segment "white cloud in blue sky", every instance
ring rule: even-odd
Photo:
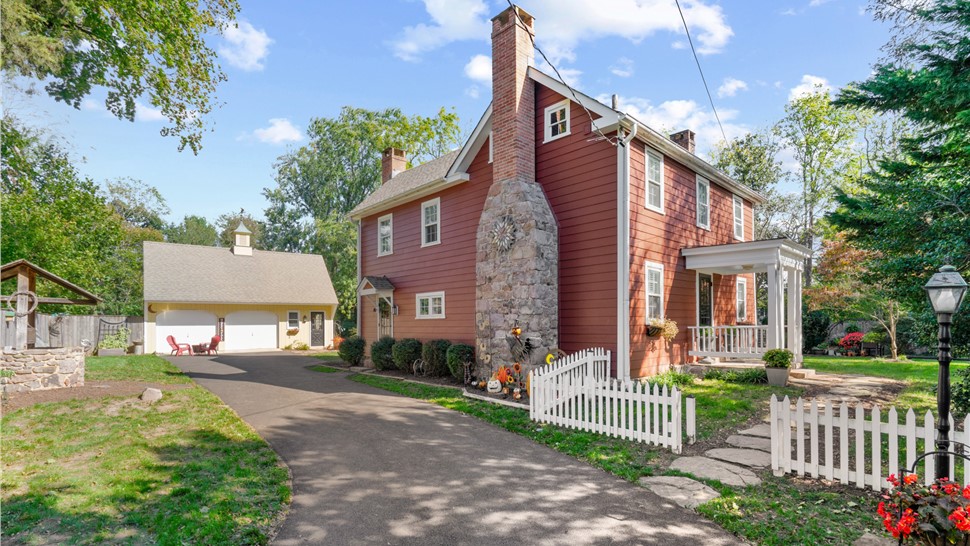
[[[407,61],[417,61],[425,53],[453,42],[473,39],[488,40],[490,35],[489,8],[480,0],[425,0],[425,7],[432,20],[431,24],[420,23],[416,25],[404,27],[401,37],[391,43],[396,56]]]
[[[237,25],[228,25],[223,32],[224,44],[218,48],[219,56],[227,61],[230,65],[245,71],[261,71],[264,67],[263,63],[269,52],[269,46],[274,42],[263,30],[259,30],[254,27],[249,22],[240,20]]]
[[[253,138],[259,142],[278,145],[303,141],[304,133],[287,118],[273,118],[269,120],[269,127],[255,129],[251,134],[247,134],[240,136],[238,140],[246,140]]]
[[[717,91],[717,95],[719,98],[732,97],[736,95],[738,91],[744,91],[748,89],[748,84],[741,80],[731,77],[729,77],[724,79],[723,83],[719,87]]]
[[[479,54],[472,57],[464,68],[465,75],[472,80],[485,85],[491,85],[492,69],[492,62],[489,56]]]
[[[631,77],[634,72],[634,61],[626,57],[620,57],[610,68],[611,73],[619,77],[626,78]]]
[[[800,97],[820,91],[831,91],[831,86],[826,78],[809,74],[804,74],[801,79],[800,84],[792,88],[789,92],[788,100],[791,101]]]
[[[165,121],[167,118],[162,114],[161,110],[150,106],[136,100],[135,105],[135,120],[146,122]]]
[[[713,113],[692,100],[670,100],[655,104],[650,100],[642,97],[620,95],[618,99],[619,110],[632,116],[649,127],[663,134],[668,134],[685,129],[689,129],[695,132],[696,143],[699,155],[703,155],[722,139],[721,131]],[[740,113],[736,110],[719,108],[718,112],[726,135],[728,139],[742,136],[750,130],[746,125],[732,122]],[[605,104],[610,104],[611,97],[601,95],[596,98]]]

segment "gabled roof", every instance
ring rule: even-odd
[[[369,216],[468,180],[467,169],[487,139],[492,126],[492,105],[490,104],[467,141],[461,148],[422,165],[403,171],[385,183],[350,212],[350,218],[357,219]],[[754,190],[735,181],[696,155],[691,153],[662,134],[629,115],[614,109],[587,95],[571,88],[557,79],[530,66],[527,74],[532,80],[549,88],[586,108],[595,118],[592,124],[594,130],[601,134],[606,134],[616,131],[621,127],[630,131],[634,123],[638,128],[637,139],[657,149],[665,155],[685,165],[719,185],[755,203],[763,203],[766,199]]]
[[[219,304],[269,304],[336,305],[338,301],[325,263],[321,255],[253,250],[252,256],[236,255],[228,248],[154,242],[144,242],[144,298],[146,302],[206,303]]]
[[[19,271],[23,268],[37,276],[54,283],[82,297],[80,299],[39,297],[37,302],[42,303],[77,304],[94,305],[102,301],[98,296],[24,259],[19,259],[0,266],[0,280],[4,281],[17,276]]]
[[[395,289],[393,283],[385,276],[364,276],[358,283],[357,291],[358,295],[390,295]]]
[[[423,193],[428,194],[433,193],[453,184],[467,181],[467,175],[450,179],[446,177],[455,159],[459,154],[461,150],[454,150],[440,157],[418,166],[402,171],[383,184],[366,198],[350,212],[351,218],[360,218],[391,207],[418,197]]]

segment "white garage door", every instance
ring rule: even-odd
[[[166,338],[171,334],[177,343],[182,344],[186,343],[193,344],[208,343],[216,333],[217,321],[215,314],[202,311],[186,310],[169,310],[159,314],[156,319],[156,351],[166,353],[171,350]]]
[[[241,311],[228,314],[225,321],[225,351],[260,349],[274,349],[278,347],[277,341],[278,321],[276,314],[262,311]]]

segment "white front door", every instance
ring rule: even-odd
[[[278,332],[278,317],[273,313],[262,311],[239,311],[228,314],[225,319],[225,338],[223,347],[228,351],[262,349],[274,349],[278,348],[277,336]]]

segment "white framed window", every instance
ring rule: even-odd
[[[710,182],[698,174],[696,177],[696,218],[697,226],[705,229],[710,230],[711,197],[710,192]]]
[[[420,293],[416,295],[416,319],[441,319],[445,318],[445,292],[433,292],[431,293]]]
[[[287,323],[288,329],[298,329],[300,324],[299,319],[299,311],[288,311],[288,319]]]
[[[734,236],[735,239],[744,241],[744,201],[740,196],[734,195],[733,200]]]
[[[736,318],[738,322],[743,322],[747,320],[747,278],[741,277],[736,278]]]
[[[378,218],[378,256],[383,256],[393,254],[393,222],[392,213]]]
[[[422,247],[440,244],[440,197],[429,201],[423,202],[421,206],[421,224],[422,234],[421,232]]]
[[[568,135],[570,134],[570,104],[568,99],[567,99],[546,108],[544,114],[545,126],[544,135],[544,142],[548,142]]]
[[[645,317],[648,322],[652,319],[658,318],[662,318],[664,314],[663,290],[664,286],[664,268],[662,264],[651,262],[645,262],[645,292],[646,302]]]
[[[664,168],[662,155],[645,148],[646,192],[646,208],[660,213],[664,213],[664,185],[663,176]]]
[[[494,148],[493,145],[494,139],[494,135],[493,131],[490,131],[488,139],[489,144],[488,145],[488,163],[493,163],[493,152]]]

